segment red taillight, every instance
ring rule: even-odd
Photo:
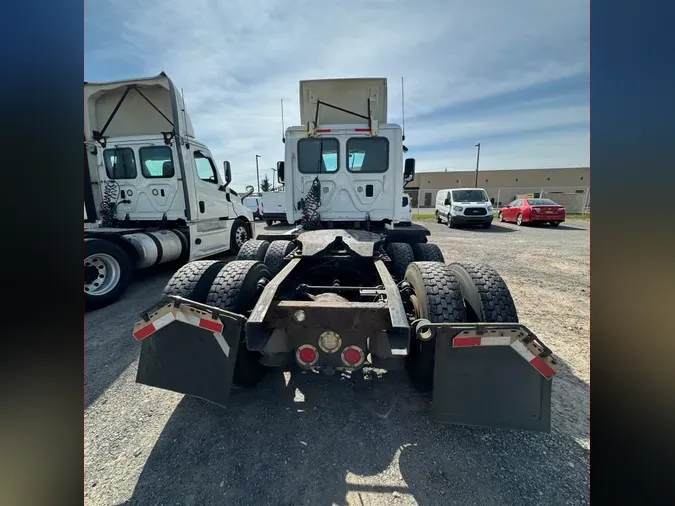
[[[355,346],[348,346],[343,350],[342,355],[342,359],[345,364],[349,366],[355,367],[361,364],[365,358],[363,352],[359,347]]]
[[[314,347],[310,345],[303,345],[298,348],[296,354],[297,360],[303,365],[313,365],[318,359],[318,350]]]
[[[540,211],[540,208],[537,208],[533,207],[532,210],[537,213],[540,213],[541,209]]]

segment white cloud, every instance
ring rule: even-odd
[[[282,157],[280,99],[284,98],[286,126],[298,123],[298,80],[315,78],[380,76],[389,78],[389,120],[400,123],[400,76],[405,77],[407,143],[420,168],[471,167],[475,162],[474,143],[487,136],[495,137],[485,144],[481,166],[499,168],[582,164],[588,157],[588,133],[565,131],[565,126],[587,121],[587,103],[576,101],[541,102],[541,107],[485,112],[475,119],[466,110],[462,115],[434,114],[446,108],[491,98],[588,72],[588,4],[579,0],[538,1],[534,0],[433,1],[364,0],[335,2],[271,0],[243,1],[115,0],[105,8],[91,3],[87,5],[86,79],[105,80],[166,72],[184,91],[197,136],[210,146],[219,162],[226,158],[232,162],[235,189],[255,182],[255,154],[261,154],[261,168],[270,169]],[[451,146],[466,140],[466,150]],[[563,133],[552,133],[550,128],[560,128]],[[433,120],[422,119],[432,113]],[[541,128],[540,136],[531,132]]]

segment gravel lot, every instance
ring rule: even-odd
[[[433,231],[431,240],[442,248],[446,261],[467,260],[490,263],[503,275],[513,294],[521,321],[534,330],[561,360],[560,371],[553,384],[552,434],[490,430],[434,424],[428,418],[430,397],[414,392],[402,370],[382,378],[315,377],[295,370],[271,374],[253,391],[233,391],[229,410],[222,409],[198,400],[134,384],[139,350],[130,333],[141,309],[156,299],[175,268],[151,272],[132,285],[120,302],[86,315],[85,442],[85,491],[87,505],[203,505],[212,504],[261,505],[381,505],[385,504],[456,505],[587,504],[589,481],[588,461],[589,349],[589,223],[571,221],[556,228],[494,224],[490,230],[451,230],[434,222],[423,222]]]

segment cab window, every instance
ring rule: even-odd
[[[195,151],[194,156],[198,177],[203,181],[217,184],[218,181],[216,168],[212,160],[200,151]]]
[[[373,173],[382,173],[388,171],[389,159],[389,140],[384,137],[359,137],[357,138],[350,138],[347,142],[347,168],[350,172]]]
[[[139,154],[141,162],[141,169],[142,173],[145,178],[169,178],[173,177],[175,173],[171,148],[166,146],[152,146],[150,147],[143,147],[139,149]]]
[[[130,148],[110,148],[104,150],[103,155],[105,168],[108,178],[113,180],[122,179],[135,179],[137,176],[137,170],[135,161],[135,152]]]
[[[335,173],[339,167],[339,141],[334,138],[306,138],[299,140],[297,145],[298,155],[298,169],[302,174]]]

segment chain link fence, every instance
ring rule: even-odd
[[[519,198],[547,198],[565,207],[567,214],[580,214],[584,215],[590,213],[590,189],[566,188],[562,187],[548,188],[518,187],[520,188],[485,188],[495,209],[502,207]],[[408,189],[404,188],[404,192],[410,196],[411,204],[414,214],[434,214],[437,193],[442,189]]]

